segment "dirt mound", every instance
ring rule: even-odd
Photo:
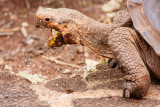
[[[122,89],[123,78],[122,78],[123,76],[120,70],[119,69],[115,69],[109,68],[108,64],[99,64],[97,67],[98,70],[94,72],[89,73],[86,77],[82,77],[78,75],[74,77],[69,78],[65,78],[55,79],[48,82],[45,86],[50,89],[53,90],[61,92],[66,92],[66,90],[71,90],[75,92],[81,92],[86,91],[92,89],[92,90],[108,88],[113,89]]]
[[[28,82],[19,78],[17,78],[17,77],[13,75],[8,72],[0,72],[0,105],[1,107],[22,106],[42,106],[46,107],[49,106],[47,103],[39,101],[37,98],[37,96],[35,95],[33,90],[29,89],[29,85],[30,86]]]
[[[83,91],[86,91],[87,89],[87,84],[81,80],[83,79],[80,78],[80,76],[75,76],[77,77],[69,78],[65,78],[67,79],[63,78],[54,80],[48,82],[45,86],[50,89],[53,90],[61,92],[66,92],[67,90],[76,91],[81,91],[79,92]]]

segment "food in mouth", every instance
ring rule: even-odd
[[[60,31],[53,29],[51,29],[51,31],[48,36],[48,46],[51,47],[59,47],[63,45],[64,44],[63,37]]]

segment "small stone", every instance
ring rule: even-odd
[[[71,70],[69,69],[65,69],[63,72],[63,74],[70,74],[71,72]]]
[[[5,11],[4,16],[8,16],[8,12],[6,12]]]
[[[95,66],[100,63],[100,62],[90,59],[85,59],[85,61],[86,65],[91,66]]]
[[[34,42],[34,39],[30,38],[28,38],[26,42],[26,43],[30,45],[31,44]]]
[[[84,52],[84,56],[87,57],[89,57],[89,53],[88,52]]]
[[[4,69],[7,70],[12,70],[12,68],[7,65],[5,65]]]
[[[35,67],[37,65],[33,64],[32,63],[32,67]]]
[[[23,66],[19,65],[17,66],[21,68]]]
[[[16,14],[12,14],[10,17],[11,20],[17,20],[17,15]]]
[[[22,22],[21,26],[22,24],[22,27],[28,27],[29,23],[28,25],[28,22]]]

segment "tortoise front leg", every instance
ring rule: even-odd
[[[137,36],[136,32],[129,28],[122,27],[114,29],[108,38],[108,44],[110,47],[118,63],[120,68],[121,68],[123,73],[124,73],[126,82],[123,85],[123,97],[128,98],[130,97],[139,98],[144,96],[149,88],[150,84],[150,76],[148,71],[143,61],[140,56],[140,54],[138,50],[138,46],[136,40],[138,36]]]

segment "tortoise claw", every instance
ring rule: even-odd
[[[130,91],[128,89],[124,89],[123,92],[123,97],[127,99],[130,98]]]

